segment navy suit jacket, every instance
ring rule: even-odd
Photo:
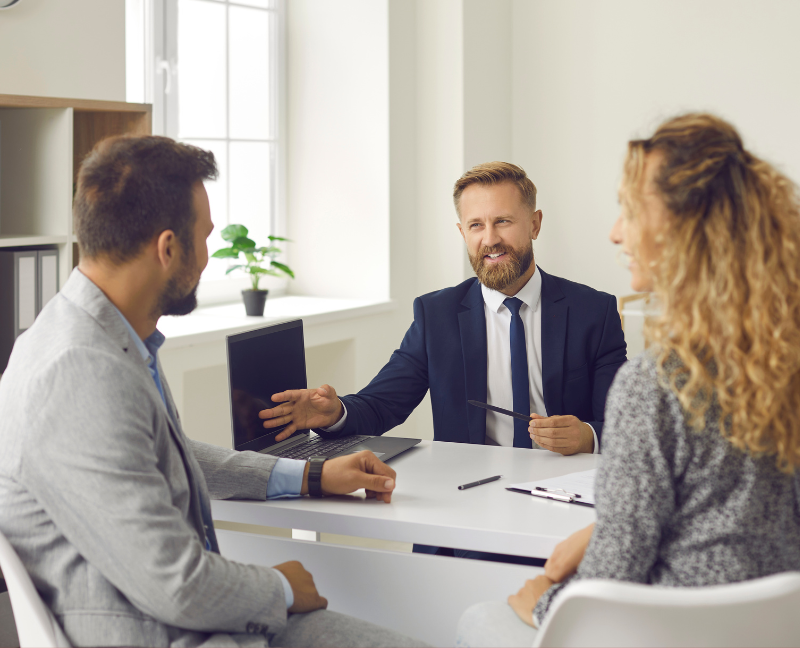
[[[344,428],[335,434],[318,431],[326,437],[354,434],[379,435],[403,423],[430,389],[434,426],[434,439],[438,441],[484,444],[486,432],[485,410],[467,404],[467,400],[487,401],[487,346],[484,302],[479,281],[471,278],[456,286],[421,296],[413,302],[414,320],[401,344],[375,378],[359,393],[342,397],[348,413]],[[547,274],[539,269],[542,276],[542,363],[544,400],[548,415],[573,415],[594,427],[599,441],[602,434],[606,396],[616,372],[626,359],[626,346],[614,297],[583,285]]]

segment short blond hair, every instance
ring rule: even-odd
[[[518,166],[507,162],[495,161],[477,165],[463,174],[454,185],[453,199],[456,210],[460,218],[460,198],[465,189],[473,184],[494,185],[506,182],[512,182],[519,190],[523,201],[532,211],[536,211],[536,201],[537,189],[524,170]]]

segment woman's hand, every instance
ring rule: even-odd
[[[536,627],[533,621],[533,611],[539,599],[554,583],[545,575],[541,575],[531,580],[527,580],[524,586],[514,595],[508,596],[508,603],[520,618],[524,622],[532,627]]]
[[[588,546],[594,527],[594,523],[573,534],[557,545],[545,565],[545,575],[553,582],[561,582],[576,572]]]

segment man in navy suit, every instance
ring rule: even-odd
[[[455,184],[454,201],[459,218],[458,225],[477,277],[419,298],[414,301],[414,320],[400,346],[376,377],[359,393],[338,398],[332,386],[274,394],[272,400],[283,404],[260,413],[266,428],[289,424],[275,439],[281,441],[298,429],[315,429],[325,437],[353,434],[379,435],[404,422],[430,389],[435,441],[541,448],[565,455],[600,451],[606,396],[616,372],[626,359],[626,347],[614,296],[545,273],[534,264],[532,241],[539,237],[543,213],[536,209],[536,188],[522,169],[509,163],[495,162],[476,166],[464,174]],[[544,560],[479,552],[414,545],[414,551],[542,566]],[[530,423],[468,405],[470,399],[531,415]]]
[[[289,391],[273,396],[273,401],[285,403],[260,414],[266,428],[290,423],[275,440],[284,440],[297,429],[315,429],[327,437],[354,434],[379,435],[404,422],[430,389],[435,441],[541,448],[566,455],[600,451],[606,395],[617,370],[626,360],[626,347],[614,296],[545,273],[534,264],[532,241],[538,239],[543,213],[536,209],[536,188],[522,169],[509,163],[495,162],[476,166],[459,178],[453,194],[461,231],[477,276],[452,287],[419,297],[414,301],[414,320],[400,346],[376,377],[359,393],[338,398],[333,387]],[[468,405],[471,399],[532,415],[530,424]]]

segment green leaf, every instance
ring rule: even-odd
[[[231,241],[235,241],[235,239],[248,236],[248,229],[244,226],[240,224],[231,224],[224,228],[221,233],[222,240]]]
[[[232,245],[233,247],[243,251],[246,250],[253,249],[256,247],[256,243],[251,239],[245,236],[237,238],[233,240]]]
[[[222,248],[213,253],[212,256],[214,258],[239,258],[239,251],[233,248]]]
[[[250,266],[247,271],[253,274],[261,274],[259,275],[268,274],[274,274],[268,269],[263,268],[259,266]]]
[[[295,277],[294,273],[289,267],[282,263],[273,260],[271,265],[277,268],[281,271],[289,276],[294,279]]]
[[[270,241],[291,241],[290,239],[283,237],[282,237],[270,235],[268,237]]]
[[[238,264],[240,265],[235,265],[230,267],[227,269],[225,274],[227,275],[236,270],[246,268],[246,266],[244,265]]]
[[[269,247],[264,247],[258,248],[259,252],[265,255],[274,254],[279,254],[282,250],[277,247],[271,246]]]

